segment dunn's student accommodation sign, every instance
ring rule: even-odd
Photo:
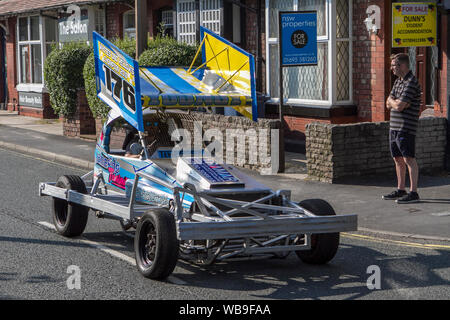
[[[393,30],[392,37],[392,47],[411,47],[434,46],[436,45],[437,30],[437,9],[435,3],[392,3],[392,26]]]

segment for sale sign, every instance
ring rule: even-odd
[[[314,11],[301,11],[297,12],[280,12],[279,15],[280,53],[280,62],[282,66],[294,66],[317,65],[317,13]]]
[[[413,47],[436,46],[437,24],[436,3],[393,3],[392,6],[393,28],[392,47]]]

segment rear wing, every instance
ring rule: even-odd
[[[209,70],[223,80],[217,83],[214,91],[218,93],[226,91],[234,91],[244,94],[247,98],[247,104],[233,107],[234,109],[246,117],[256,121],[258,116],[256,90],[255,65],[254,57],[250,54],[239,47],[206,28],[200,26],[200,31],[201,43],[199,49],[201,49],[203,65]]]
[[[175,108],[180,109],[202,107],[232,107],[243,115],[255,121],[257,120],[257,112],[254,58],[243,50],[205,28],[201,27],[201,42],[194,61],[195,61],[201,50],[203,63],[199,67],[195,67],[193,62],[190,67],[140,67],[137,62],[96,32],[93,33],[97,93],[98,97],[110,107],[115,115],[120,115],[139,131],[143,132],[143,109],[149,108],[158,109]]]

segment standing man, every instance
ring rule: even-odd
[[[398,184],[396,190],[389,194],[383,196],[382,198],[386,200],[396,200],[397,203],[411,203],[418,202],[420,198],[417,192],[418,176],[418,166],[415,157],[415,139],[419,118],[421,98],[421,88],[416,78],[409,68],[409,57],[406,53],[401,53],[391,57],[391,69],[394,75],[398,77],[386,102],[386,106],[390,111],[390,146],[391,154],[394,160]],[[410,192],[406,193],[405,186],[406,167],[408,168],[410,180]]]

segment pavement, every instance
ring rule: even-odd
[[[404,237],[410,239],[419,239],[450,242],[450,175],[446,172],[432,176],[420,175],[419,180],[419,192],[421,199],[419,203],[403,205],[397,204],[393,201],[387,201],[381,200],[381,195],[392,191],[396,183],[395,177],[358,177],[336,184],[323,183],[309,180],[306,169],[306,158],[304,154],[296,153],[286,153],[286,172],[275,175],[262,175],[254,171],[243,169],[247,174],[274,189],[289,189],[292,193],[292,199],[322,198],[330,202],[338,214],[354,213],[358,215],[358,231],[372,233],[388,237]],[[0,110],[0,148],[6,149],[49,161],[88,170],[93,168],[95,141],[93,137],[75,138],[63,137],[62,124],[60,120],[46,120],[22,116],[14,112]]]

